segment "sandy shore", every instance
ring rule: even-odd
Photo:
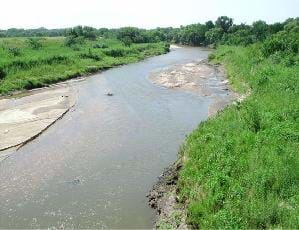
[[[230,89],[229,83],[222,67],[209,64],[206,60],[189,63],[182,65],[177,65],[171,68],[152,74],[149,78],[153,83],[170,89],[187,91],[206,97],[210,97],[213,102],[209,108],[209,116],[213,115],[218,111],[228,105],[232,100],[236,99],[237,95]]]
[[[24,94],[16,95],[0,100],[0,151],[2,151],[14,147],[19,147],[38,136],[52,124],[64,115],[75,103],[75,94],[73,89],[67,84],[64,84],[38,90],[30,91]]]

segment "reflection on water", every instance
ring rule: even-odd
[[[199,122],[207,117],[207,110],[210,100],[188,93],[166,89],[153,85],[147,78],[151,72],[176,64],[185,63],[207,57],[208,51],[197,48],[182,48],[165,55],[152,58],[142,62],[113,69],[89,78],[86,81],[75,83],[74,86],[78,92],[78,103],[68,114],[37,139],[24,147],[0,164],[0,228],[46,228],[50,227],[103,228],[151,228],[153,223],[154,211],[149,208],[147,204],[146,194],[150,189],[163,169],[176,159],[177,152],[185,137],[189,133],[196,127]],[[114,94],[110,97],[106,95],[109,91]]]

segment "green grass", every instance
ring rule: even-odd
[[[41,38],[42,47],[39,49],[34,49],[29,46],[26,38],[0,38],[0,94],[7,94],[17,90],[30,89],[44,86],[61,81],[113,67],[119,65],[135,62],[150,56],[158,55],[167,52],[167,46],[163,43],[133,44],[129,47],[125,46],[119,40],[98,39],[95,41],[90,41],[86,40],[83,44],[72,47],[65,46],[63,37],[55,38]]]
[[[188,203],[188,220],[194,227],[209,228],[299,228],[299,87],[299,65],[289,66],[275,62],[270,58],[263,58],[260,52],[260,46],[256,44],[246,48],[226,46],[220,46],[212,57],[214,62],[224,63],[233,86],[238,92],[244,93],[250,91],[250,95],[245,101],[230,106],[216,116],[202,123],[187,139],[182,152],[186,160],[180,174],[178,186],[181,201]]]

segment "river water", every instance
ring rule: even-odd
[[[198,48],[179,48],[165,55],[157,56],[135,64],[118,67],[93,76],[81,82],[74,83],[74,87],[78,93],[78,101],[73,109],[38,138],[23,147],[0,164],[0,228],[7,228],[152,228],[154,219],[154,211],[147,204],[146,195],[156,181],[162,170],[176,160],[178,151],[186,136],[197,126],[199,122],[207,118],[208,107],[212,99],[185,92],[168,89],[154,85],[147,79],[150,73],[171,66],[207,58],[209,51]],[[106,96],[108,92],[114,93],[112,97]]]

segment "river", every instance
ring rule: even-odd
[[[197,126],[199,122],[207,118],[208,110],[211,99],[186,92],[168,89],[154,85],[147,79],[151,72],[178,64],[187,63],[191,61],[207,58],[209,51],[198,48],[181,48],[164,55],[153,57],[141,62],[115,68],[95,75],[73,85],[78,94],[78,99],[74,108],[39,137],[23,147],[0,164],[0,228],[149,228],[153,227],[155,212],[148,206],[146,195],[156,181],[162,170],[176,160],[178,151],[186,136]],[[113,96],[106,96],[109,91]]]

